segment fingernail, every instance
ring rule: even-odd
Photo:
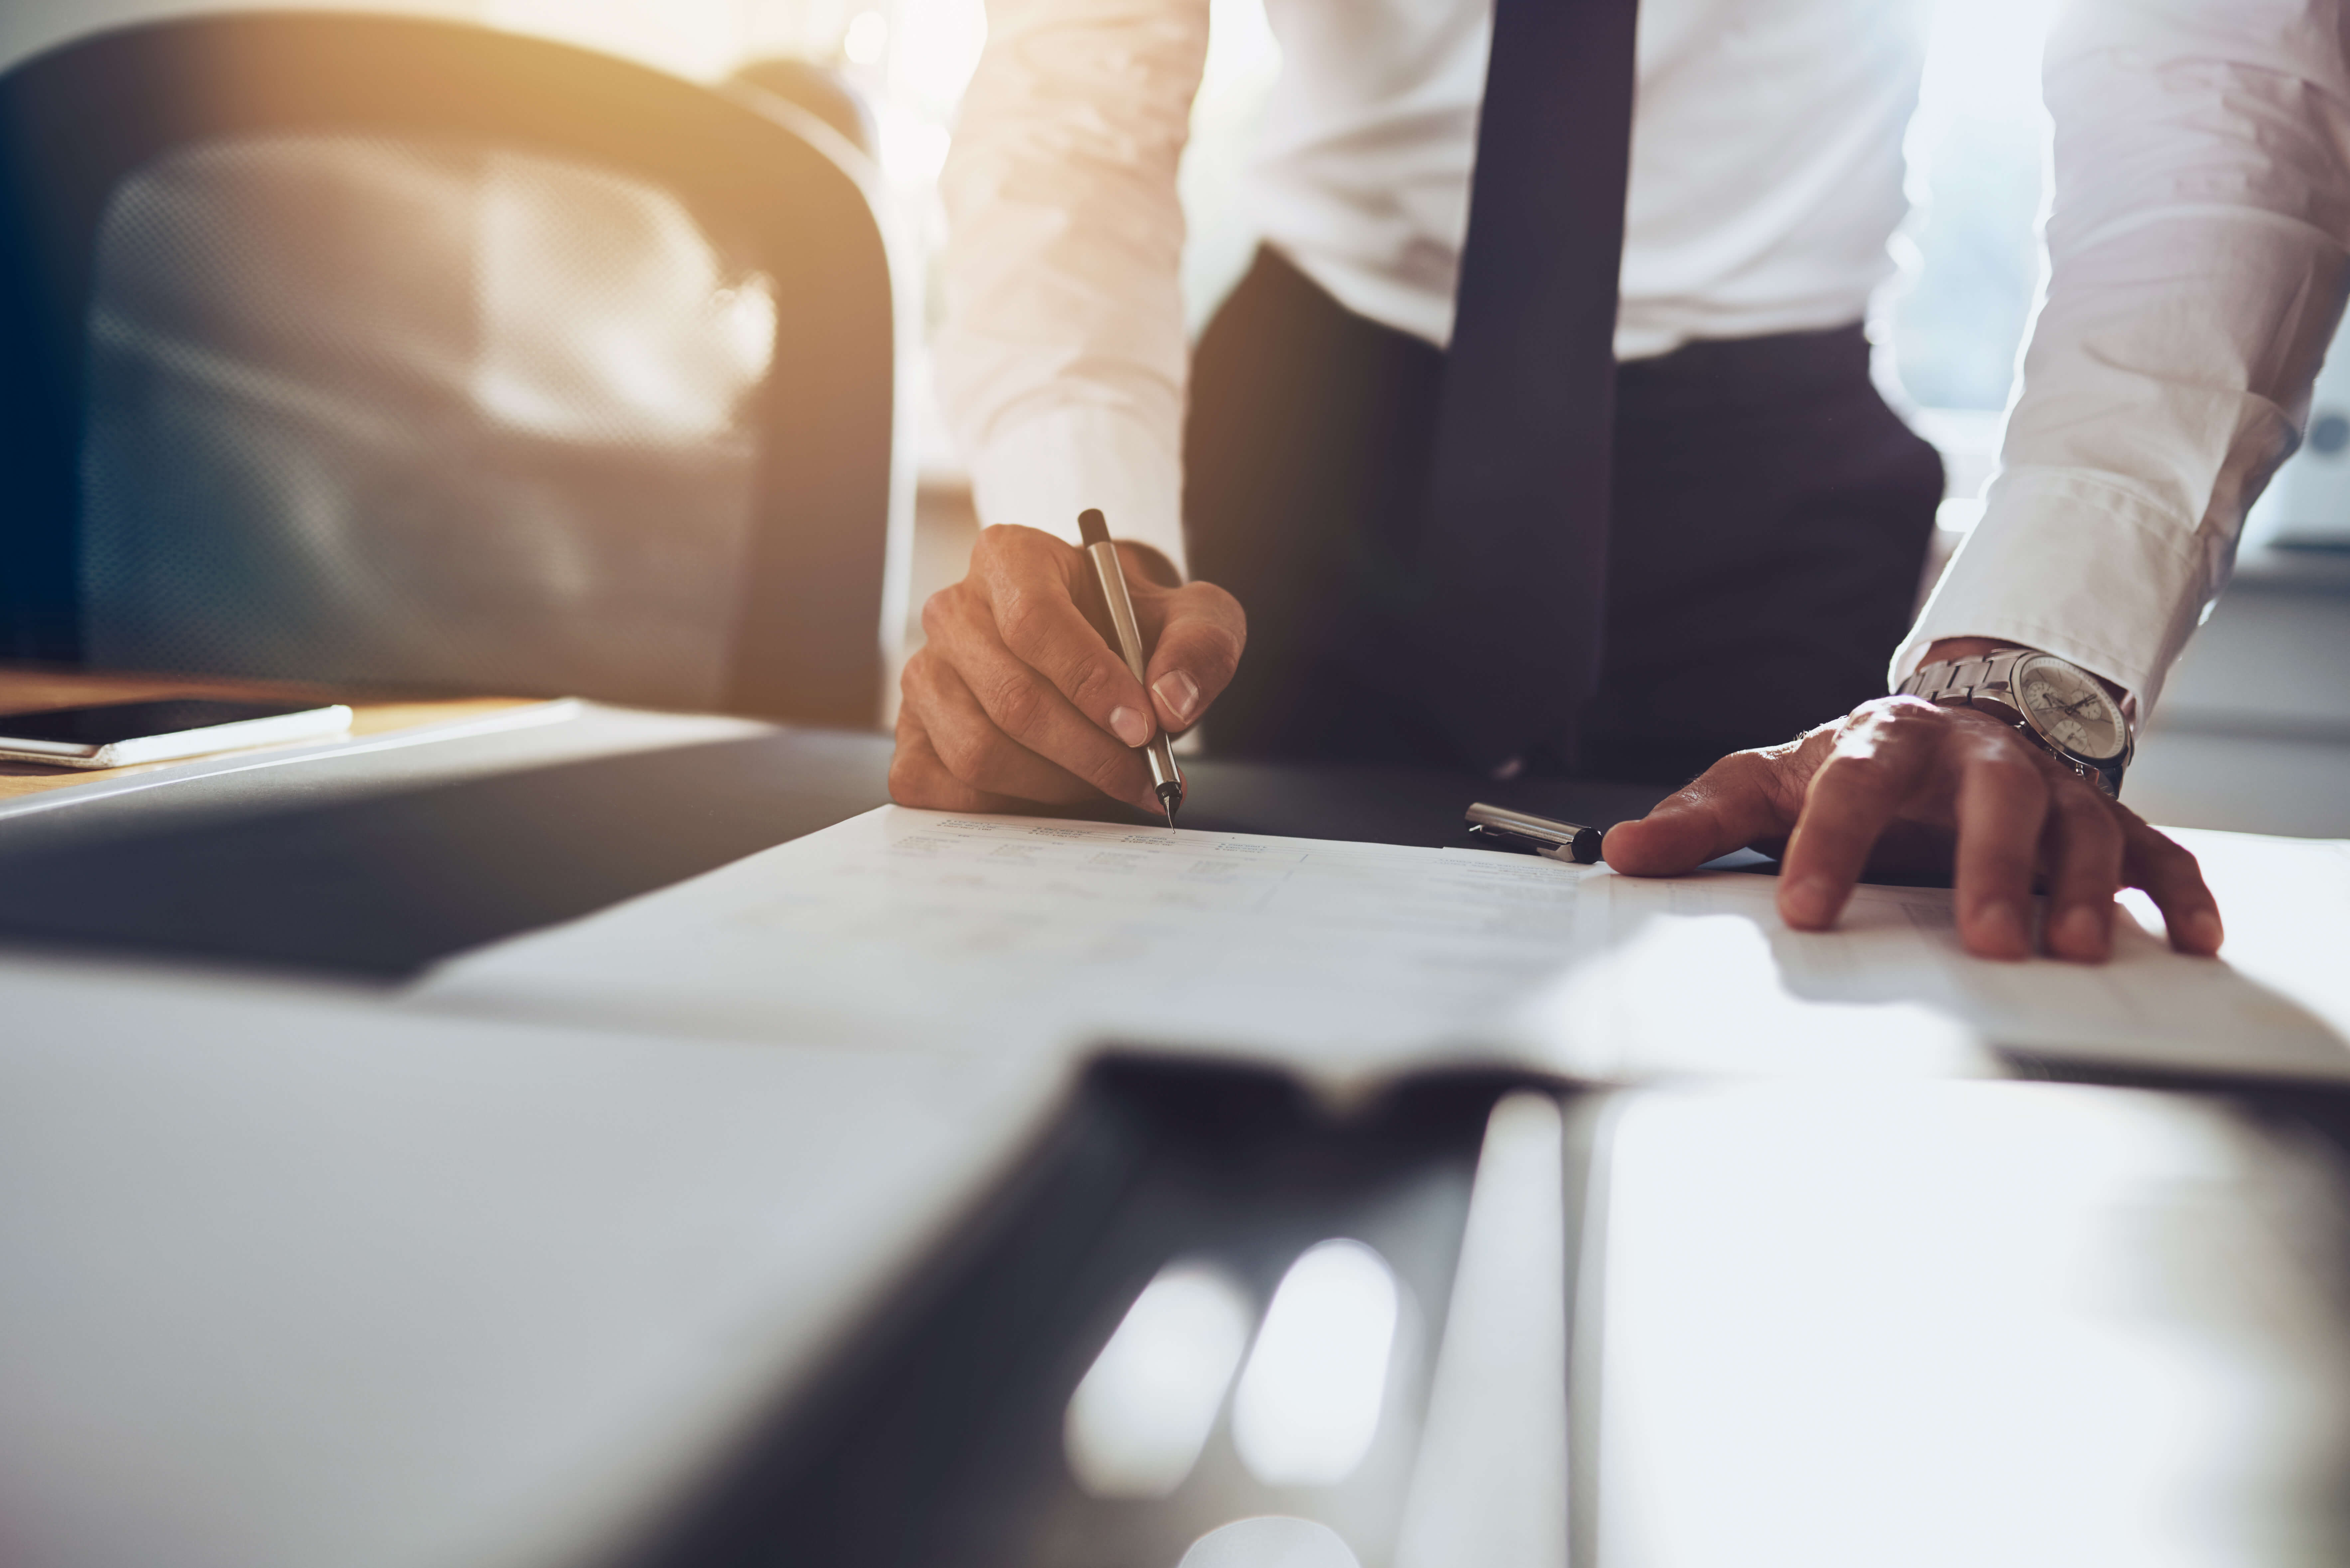
[[[2022,910],[2013,903],[2002,898],[1986,902],[1978,908],[1974,923],[1979,937],[1985,945],[1997,950],[2020,956],[2028,950],[2028,936]]]
[[[1163,675],[1155,684],[1153,690],[1179,722],[1189,722],[1199,696],[1199,691],[1195,682],[1185,672],[1175,670]]]
[[[1805,877],[1784,887],[1781,891],[1780,905],[1783,916],[1790,923],[1808,927],[1827,924],[1833,911],[1834,889],[1825,878]]]
[[[1153,728],[1144,714],[1133,709],[1121,706],[1113,710],[1110,719],[1111,731],[1128,747],[1139,747],[1149,740]]]
[[[2052,933],[2051,947],[2069,956],[2088,957],[2102,956],[2106,950],[2108,940],[2106,925],[2095,909],[2085,906],[2076,906],[2060,914]]]
[[[2216,952],[2224,940],[2224,929],[2219,916],[2211,911],[2200,911],[2189,917],[2186,923],[2189,944],[2200,951]]]

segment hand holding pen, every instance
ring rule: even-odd
[[[1140,677],[1085,612],[1103,593],[1097,571],[1086,550],[1037,530],[1002,524],[981,532],[966,577],[931,597],[923,610],[926,643],[906,665],[889,791],[899,804],[949,810],[1006,811],[1074,805],[1107,795],[1159,816],[1166,811],[1143,748],[1197,724],[1232,679],[1246,640],[1246,618],[1232,596],[1211,583],[1184,584],[1158,553],[1129,542],[1104,552],[1120,556],[1136,628],[1148,652]]]

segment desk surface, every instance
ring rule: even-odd
[[[107,950],[395,982],[465,949],[588,914],[839,822],[885,802],[890,742],[883,735],[795,730],[754,722],[574,705],[546,709],[544,722],[353,742],[276,766],[258,762],[93,789],[61,810],[0,799],[0,943]],[[1603,826],[1646,809],[1662,788],[1538,779],[1495,785],[1434,772],[1198,761],[1186,826],[1428,846],[1466,843],[1460,813],[1473,796]],[[2330,957],[2350,908],[2350,852],[2338,845],[2187,834],[2229,916],[2230,963],[2326,1018],[2350,1021],[2350,977]]]
[[[464,948],[589,912],[828,826],[886,802],[890,742],[884,735],[801,731],[740,722],[588,707],[525,745],[504,735],[461,735],[402,753],[313,756],[297,766],[178,779],[131,800],[99,800],[0,825],[0,940],[116,948],[394,979]],[[1473,797],[1601,825],[1645,811],[1662,789],[1545,779],[1486,785],[1442,772],[1193,762],[1187,827],[1424,845],[1464,844],[1461,813]],[[0,674],[0,708],[254,689],[134,678]],[[371,733],[500,711],[516,700],[354,703]],[[115,779],[137,770],[81,774],[38,768],[0,784],[49,791]]]
[[[1461,812],[1471,796],[1603,825],[1642,813],[1665,792],[1661,786],[1536,779],[1486,784],[1440,770],[1261,764],[1188,758],[1184,768],[1194,784],[1183,826],[1301,836],[1418,844],[1458,843]],[[466,720],[532,705],[542,699],[509,697],[425,697],[358,693],[322,685],[0,665],[0,715],[71,705],[180,697],[345,701],[353,709],[355,739]],[[882,736],[865,736],[862,745],[829,755],[820,783],[868,795],[867,806],[884,802],[890,742]],[[174,763],[148,763],[110,770],[78,770],[0,762],[0,801],[148,773]]]
[[[355,696],[324,688],[283,682],[213,680],[130,673],[105,673],[0,666],[0,714],[14,714],[61,707],[172,698],[211,698],[233,700],[348,701],[353,710],[352,737],[364,737],[476,718],[530,705],[539,700],[506,697],[426,698]],[[0,802],[151,772],[177,763],[159,762],[103,770],[77,770],[0,760]]]
[[[444,1017],[347,992],[298,993],[5,959],[18,1027],[0,1060],[0,1504],[36,1563],[113,1562],[577,1562],[582,1536],[640,1521],[803,1367],[878,1366],[951,1397],[971,1370],[1053,1363],[1024,1406],[1054,1467],[1066,1392],[1158,1258],[1090,1251],[1091,1237],[1195,1243],[1139,1228],[1156,1212],[1260,1221],[1275,1179],[1335,1189],[1332,1167],[1293,1156],[1217,1211],[1183,1171],[1031,1183],[1014,1222],[974,1241],[966,1199],[997,1177],[1054,1090],[878,1056],[574,1034]],[[2211,1473],[2262,1507],[2299,1497],[2224,1442],[2199,1471],[2104,1439],[2153,1401],[2180,1432],[2277,1433],[2344,1387],[2334,1317],[2262,1203],[2324,1185],[2297,1168],[2222,1210],[2264,1166],[2258,1127],[2334,1158],[2350,1121],[2338,1090],[2248,1089],[2241,1123],[2147,1096],[2104,1137],[2081,1090],[1996,1085],[1861,1085],[1824,1112],[1807,1086],[1698,1092],[1633,1126],[1635,1179],[1607,1185],[1537,1170],[1544,1194],[1606,1194],[1605,1253],[1564,1238],[1625,1310],[1575,1349],[1618,1346],[1602,1400],[1679,1420],[1674,1443],[1619,1446],[1597,1482],[1609,1496],[1710,1500],[1743,1535],[1709,1563],[1851,1515],[1859,1459],[1908,1485],[1898,1525],[1965,1509],[1978,1525],[2088,1453],[2122,1482],[2076,1498],[2070,1537],[2025,1519],[2004,1540],[2055,1540],[2083,1562]],[[885,798],[887,739],[586,707],[537,728],[344,751],[0,817],[0,939],[134,949],[388,978],[463,946],[588,910],[840,820]],[[1229,830],[1451,844],[1471,794],[1602,824],[1643,807],[1657,791],[1543,780],[1482,787],[1439,774],[1198,763],[1190,824]],[[951,1225],[963,1268],[879,1311],[873,1294]],[[857,1457],[873,1428],[785,1423],[772,1431],[779,1465],[812,1451]],[[2159,1333],[2179,1354],[2103,1389],[2064,1378]],[[874,1472],[846,1462],[828,1496],[873,1499],[893,1520],[925,1514],[938,1490],[859,1490]],[[2208,1389],[2210,1366],[2253,1366],[2261,1403],[2161,1403]],[[2020,1425],[2067,1439],[2028,1476],[1998,1462]],[[1091,1224],[1051,1272],[1021,1245],[1076,1211]],[[1352,1211],[1300,1206],[1291,1242],[1362,1231]],[[941,1415],[920,1402],[881,1408],[933,1449]],[[2049,1174],[2074,1182],[2078,1225],[2052,1230]],[[742,1561],[691,1537],[657,1561]],[[1177,1150],[1219,1179],[1234,1168],[1220,1144]],[[1885,1283],[1919,1282],[1918,1333],[1891,1340],[1912,1309]],[[838,1410],[868,1408],[869,1379],[833,1388]],[[2039,1129],[2040,1165],[2018,1165],[2016,1129]],[[987,1438],[960,1452],[1008,1453],[988,1405]],[[2154,1124],[2194,1157],[2164,1163]],[[2224,888],[2239,941],[2256,921]],[[879,1337],[842,1352],[852,1322]],[[2327,1208],[2306,1234],[2341,1233]]]

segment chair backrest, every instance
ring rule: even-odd
[[[752,89],[712,88],[573,47],[459,25],[371,16],[268,13],[168,20],[74,42],[0,76],[0,654],[70,662],[580,694],[861,726],[874,722],[911,509],[896,441],[892,274],[864,156],[815,117]]]
[[[768,57],[753,59],[738,67],[730,78],[732,85],[778,98],[821,119],[868,158],[879,160],[879,123],[869,106],[840,71],[808,60],[785,57]]]

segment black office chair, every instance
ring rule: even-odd
[[[764,91],[702,86],[574,47],[457,25],[368,16],[265,13],[166,21],[86,38],[0,75],[0,655],[94,665],[598,697],[860,726],[878,717],[893,561],[902,561],[911,501],[893,444],[893,294],[868,159],[816,117]]]

